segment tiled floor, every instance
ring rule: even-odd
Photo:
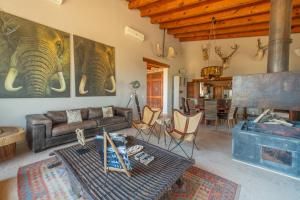
[[[232,160],[231,153],[231,137],[230,132],[227,128],[217,130],[216,132],[214,128],[207,128],[201,127],[197,139],[197,143],[201,151],[195,151],[194,156],[197,166],[201,168],[240,184],[241,186],[240,200],[300,200],[300,180],[296,180],[288,177],[240,163]],[[35,154],[29,151],[25,144],[18,145],[17,154],[15,158],[5,162],[0,163],[0,182],[0,187],[9,186],[10,190],[0,190],[0,199],[4,197],[1,192],[13,191],[14,194],[9,198],[15,200],[16,196],[16,181],[12,180],[8,182],[2,182],[6,179],[15,177],[19,166],[21,166],[40,160],[47,158],[49,153],[53,150],[53,148],[37,154]],[[133,128],[121,131],[122,133],[133,134],[136,132]],[[185,149],[190,149],[191,144],[185,144]],[[166,148],[161,139],[160,147]],[[157,140],[151,140],[152,144],[157,144]],[[61,148],[65,146],[55,147],[57,148]],[[181,153],[180,148],[177,153]]]

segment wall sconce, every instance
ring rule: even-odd
[[[294,51],[296,55],[300,57],[300,48],[296,48]]]

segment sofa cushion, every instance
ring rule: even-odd
[[[102,108],[100,107],[92,107],[88,108],[88,119],[92,119],[101,118],[103,117]]]
[[[95,119],[97,122],[98,126],[105,126],[119,123],[126,122],[126,121],[125,117],[117,116],[113,116],[115,117],[105,118],[101,118]]]
[[[53,126],[52,133],[52,135],[53,137],[62,135],[72,133],[74,133],[77,128],[84,129],[89,129],[96,128],[97,126],[97,122],[94,120],[85,120],[81,123],[74,123],[70,124],[64,123],[58,124]]]
[[[113,107],[109,106],[110,107],[102,107],[103,118],[110,118],[114,116],[114,114]]]
[[[87,108],[84,108],[80,109],[81,111],[82,120],[87,120],[88,118],[88,109]]]
[[[69,124],[73,123],[77,123],[82,122],[82,120],[81,111],[79,110],[68,110],[66,111],[67,115],[67,123]]]
[[[52,120],[53,124],[64,123],[68,122],[67,121],[67,116],[66,111],[48,111],[46,115]]]

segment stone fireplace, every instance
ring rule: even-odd
[[[236,107],[289,110],[291,114],[300,111],[300,73],[289,72],[289,46],[291,42],[290,36],[291,28],[291,20],[292,0],[271,0],[271,13],[269,43],[268,60],[267,73],[263,74],[233,77],[233,94],[232,105]],[[237,125],[233,130],[232,154],[234,159],[254,165],[286,174],[293,177],[300,178],[300,122],[291,122],[289,126],[281,124],[275,124],[257,123],[250,121],[246,121]]]

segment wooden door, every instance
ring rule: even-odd
[[[223,99],[223,87],[221,86],[215,86],[214,89],[214,99]]]
[[[154,73],[148,73],[147,76],[147,105],[148,105],[153,108],[163,108],[163,72],[158,72]]]
[[[199,98],[200,94],[200,83],[198,82],[187,82],[187,98]]]

